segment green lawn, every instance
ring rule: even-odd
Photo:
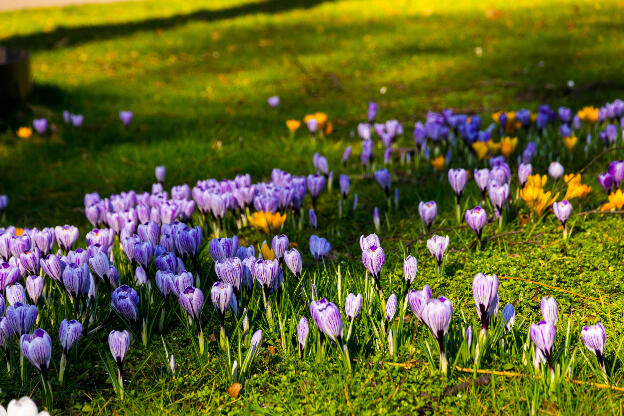
[[[381,120],[398,118],[406,128],[401,146],[412,146],[412,126],[431,109],[483,114],[486,127],[493,111],[535,108],[541,103],[578,109],[586,105],[600,106],[624,95],[624,15],[620,1],[519,1],[515,2],[439,1],[179,1],[144,1],[0,13],[0,43],[31,50],[35,87],[30,104],[0,120],[0,194],[10,195],[5,223],[25,227],[79,224],[82,237],[89,229],[83,210],[83,194],[95,191],[104,196],[130,189],[148,190],[154,180],[154,165],[165,164],[168,186],[249,172],[255,182],[269,178],[274,166],[302,175],[313,172],[312,154],[325,154],[337,178],[343,149],[350,144],[359,155],[356,125],[365,119],[368,100],[379,101]],[[359,235],[371,233],[373,206],[382,208],[382,245],[386,252],[384,292],[400,291],[403,259],[410,241],[420,267],[414,286],[430,285],[436,296],[445,295],[455,303],[454,324],[458,332],[462,322],[478,327],[470,283],[477,271],[501,276],[501,306],[515,304],[517,345],[524,341],[530,324],[539,320],[539,298],[552,294],[559,301],[558,349],[563,350],[567,321],[572,321],[569,351],[576,350],[574,379],[599,383],[580,351],[590,358],[579,337],[580,326],[601,320],[607,329],[607,360],[614,364],[611,383],[624,387],[621,350],[624,277],[622,220],[616,215],[574,217],[572,238],[562,241],[560,225],[551,214],[535,226],[520,221],[528,211],[520,200],[501,231],[488,224],[484,236],[516,231],[491,240],[478,252],[469,244],[475,239],[471,230],[454,227],[454,197],[444,174],[435,173],[428,164],[418,170],[396,165],[393,178],[401,191],[400,209],[387,212],[382,192],[372,180],[351,179],[360,201],[357,213],[339,221],[336,211],[337,186],[320,201],[318,234],[329,238],[335,252],[325,269],[313,264],[306,245],[313,229],[295,230],[288,220],[283,231],[305,251],[306,271],[324,297],[337,300],[336,274],[342,274],[342,293],[364,291],[364,269],[360,262]],[[208,342],[209,357],[198,357],[188,332],[175,327],[163,337],[176,358],[178,377],[170,381],[160,337],[156,334],[147,348],[135,339],[128,357],[125,401],[116,400],[99,356],[108,354],[104,331],[88,338],[73,358],[65,386],[53,385],[60,413],[174,414],[209,413],[328,414],[528,414],[532,408],[543,414],[621,414],[621,393],[566,382],[553,392],[533,378],[494,376],[489,382],[449,392],[446,388],[472,380],[473,375],[456,371],[446,380],[430,371],[426,348],[437,348],[421,325],[414,325],[414,341],[402,344],[397,358],[375,351],[371,325],[360,321],[352,353],[354,372],[345,376],[337,350],[329,348],[327,362],[298,358],[295,349],[283,350],[281,334],[259,315],[253,325],[264,330],[264,346],[238,399],[228,396],[229,369],[216,341]],[[436,199],[440,212],[436,225],[451,237],[451,250],[439,277],[421,232],[417,209],[418,201]],[[284,121],[318,111],[327,113],[335,128],[328,138],[311,140],[302,128],[291,139]],[[537,158],[533,171],[545,173],[551,158],[559,158],[570,173],[589,162],[579,144],[572,155],[564,154],[557,135],[551,135],[543,144],[549,151]],[[611,159],[624,158],[621,150],[599,158],[582,179],[593,188],[582,209],[575,204],[575,212],[596,208],[607,199],[595,179]],[[482,368],[531,374],[522,362],[522,354],[496,350],[484,358]],[[16,130],[43,116],[59,128],[55,138],[16,139]],[[298,317],[309,314],[309,306],[296,294],[296,282],[288,282],[288,334],[292,341]],[[31,392],[42,403],[37,377],[23,385],[8,377],[0,381],[2,401]],[[78,129],[64,125],[62,111],[85,114],[84,125]],[[238,233],[248,246],[266,238],[249,228]],[[472,180],[463,205],[469,209],[480,201]],[[134,122],[125,129],[118,120],[119,110],[133,110]],[[213,264],[205,255],[203,277],[214,282]],[[280,95],[281,105],[273,110],[265,101],[270,95]],[[219,334],[215,316],[210,316],[205,332]],[[527,139],[523,137],[511,161],[512,169]],[[595,136],[591,157],[602,148]],[[54,360],[58,362],[61,353],[56,344]],[[213,310],[207,295],[205,310]],[[345,173],[360,174],[356,167]]]

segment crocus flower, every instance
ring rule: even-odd
[[[404,268],[403,266],[404,276],[407,283],[407,290],[409,287],[413,281],[416,275],[418,267],[418,263],[416,258],[410,255],[409,255],[404,259]]]
[[[442,237],[435,234],[432,238],[427,241],[427,246],[430,252],[436,261],[438,268],[438,274],[444,257],[444,254],[449,244],[450,240],[448,236]]]
[[[375,102],[372,102],[372,101],[368,103],[367,117],[370,123],[371,122],[375,120],[378,110],[378,104]]]
[[[32,328],[37,319],[38,313],[36,306],[19,303],[17,303],[8,307],[5,312],[8,323],[12,330],[12,332],[19,336],[29,332]]]
[[[556,181],[563,176],[564,170],[563,166],[558,162],[554,161],[550,163],[548,170],[549,175]]]
[[[545,297],[541,299],[540,305],[540,309],[543,317],[545,321],[550,321],[556,324],[558,317],[558,306],[556,300],[552,297]]]
[[[387,198],[389,198],[390,192],[391,178],[389,173],[387,169],[381,169],[383,170],[378,170],[374,172],[374,175],[375,179],[385,193]]]
[[[28,274],[26,273],[34,274],[38,274],[40,269],[41,253],[37,247],[27,250],[19,255],[19,267],[22,274]]]
[[[352,150],[351,146],[347,146],[344,151],[343,154],[342,160],[343,166],[346,166],[346,164],[351,155]]]
[[[604,349],[606,341],[606,331],[602,323],[598,322],[597,324],[590,326],[583,326],[581,333],[582,341],[587,348],[595,354],[603,372],[605,371],[604,358]]]
[[[12,285],[6,288],[6,299],[11,306],[18,303],[22,303],[22,304],[26,303],[26,294],[24,289],[21,284],[16,282]]]
[[[327,255],[331,249],[330,243],[324,238],[320,238],[316,235],[312,235],[309,240],[309,245],[310,251],[316,260],[319,260]]]
[[[346,298],[344,308],[345,306],[345,312],[347,317],[350,321],[355,319],[359,315],[362,305],[363,299],[361,294],[355,295],[353,293],[349,293]]]
[[[51,339],[48,333],[40,328],[33,332],[33,334],[25,334],[20,337],[20,346],[22,354],[27,358],[29,362],[39,370],[40,370],[44,378],[47,379],[47,372],[50,363],[52,351]]]
[[[126,285],[122,285],[116,289],[111,294],[111,306],[120,316],[129,321],[135,321],[138,319],[139,313],[138,309],[139,299],[138,293],[132,288]]]
[[[165,166],[160,165],[155,167],[155,176],[159,184],[160,183],[164,183],[165,179],[166,171]]]
[[[63,273],[66,266],[66,263],[57,256],[53,254],[49,254],[46,258],[41,260],[41,267],[44,273],[56,281],[61,283]],[[0,277],[2,277],[2,265],[0,265]],[[1,281],[0,283],[0,289],[2,286]]]
[[[458,208],[458,216],[459,214],[459,208],[461,199],[467,180],[467,172],[463,169],[449,169],[448,174],[448,179],[451,186],[456,196]]]
[[[58,245],[65,252],[71,250],[73,246],[77,241],[79,237],[79,231],[77,227],[68,225],[62,226],[64,227],[59,226],[55,227],[55,233]]]
[[[75,320],[69,320],[65,319],[60,323],[59,333],[59,337],[60,341],[63,351],[66,355],[76,342],[78,342],[82,336],[83,328],[81,323]]]
[[[233,295],[233,287],[231,284],[223,282],[215,282],[211,289],[211,299],[216,309],[219,313],[222,320],[224,317]]]
[[[366,141],[371,139],[371,128],[370,124],[366,123],[359,123],[357,127],[357,131],[359,136],[364,140]]]
[[[601,186],[608,195],[611,191],[614,183],[614,179],[613,177],[610,173],[606,172],[604,173],[600,173],[598,176],[598,181]]]
[[[422,314],[427,303],[432,297],[432,293],[430,288],[428,285],[424,285],[422,290],[412,290],[408,292],[408,301],[410,305],[411,310],[418,319],[422,321]]]
[[[465,216],[467,224],[471,227],[476,234],[479,241],[481,241],[481,237],[482,233],[484,227],[487,222],[487,215],[486,211],[479,206],[477,206],[475,208],[466,211]]]
[[[397,298],[396,294],[392,293],[389,297],[386,303],[386,319],[387,321],[391,321],[394,317],[396,312],[397,304]]]
[[[486,200],[485,199],[485,195],[489,181],[489,170],[486,168],[482,169],[475,169],[474,174],[474,178],[482,194],[482,201]]]
[[[45,134],[48,127],[48,123],[46,119],[44,118],[40,118],[38,119],[34,119],[33,122],[33,126],[37,133],[41,135]]]
[[[360,238],[360,245],[361,249],[363,252],[367,250],[372,247],[378,247],[380,246],[380,242],[379,237],[375,234],[371,234],[365,237],[363,234]]]
[[[504,326],[506,331],[509,332],[513,326],[515,322],[515,309],[513,305],[512,304],[508,304],[503,308],[502,313],[502,317],[503,321],[502,323]]]
[[[566,200],[561,201],[553,203],[553,211],[558,220],[560,221],[564,228],[564,238],[568,237],[567,236],[567,230],[566,223],[572,211],[572,205]]]
[[[203,293],[200,289],[190,286],[189,286],[180,293],[179,298],[180,303],[183,309],[185,310],[189,317],[198,320],[200,316],[204,301],[204,297]],[[222,282],[218,282],[214,284],[221,283]],[[211,293],[211,299],[212,297],[212,291]]]
[[[87,296],[90,284],[90,275],[89,266],[85,264],[80,265],[73,263],[64,268],[62,276],[62,281],[65,288],[72,297],[77,298],[85,297]]]
[[[373,214],[373,223],[376,231],[379,232],[380,228],[380,219],[378,207],[374,207]]]
[[[509,196],[509,184],[505,183],[501,185],[494,181],[491,181],[488,187],[488,193],[490,200],[497,210],[502,219],[502,212],[505,205]]]
[[[297,338],[302,351],[303,349],[304,351],[305,347],[306,342],[309,332],[309,325],[307,320],[305,317],[301,317],[301,318],[297,326]]]
[[[295,248],[291,248],[293,249],[287,250],[284,254],[284,262],[293,275],[298,277],[301,275],[302,265],[302,258],[300,252]]]
[[[381,247],[373,245],[369,245],[367,249],[362,252],[362,261],[367,271],[373,276],[376,281],[378,280],[385,262],[385,252]]]
[[[316,205],[316,200],[322,191],[325,184],[325,177],[319,173],[312,175],[308,175],[307,180],[307,188],[309,191],[312,199],[313,209]]]
[[[343,334],[343,323],[340,311],[336,305],[324,298],[323,298],[318,301],[312,301],[310,305],[310,312],[313,319],[319,330],[332,340],[338,343],[341,342]]]
[[[81,114],[71,114],[71,122],[74,127],[79,127],[82,125],[84,118],[85,117]]]
[[[452,303],[446,297],[440,297],[436,299],[430,299],[427,303],[422,314],[422,320],[427,326],[438,343],[440,354],[440,368],[442,373],[446,375],[447,369],[447,361],[446,357],[445,344],[444,340],[452,317],[453,309]]]
[[[615,160],[610,162],[608,168],[608,172],[613,178],[614,183],[619,187],[624,180],[624,161]]]
[[[419,204],[418,211],[421,218],[423,222],[426,226],[429,231],[431,226],[435,219],[437,215],[437,205],[435,201],[430,201],[426,203],[421,201]]]
[[[226,238],[212,239],[209,243],[209,251],[211,256],[214,261],[234,256],[238,249],[238,238],[239,237],[235,236],[231,238]]]
[[[494,315],[498,308],[498,279],[496,275],[485,275],[482,273],[478,273],[474,278],[472,283],[473,295],[475,301],[477,312],[481,320],[483,332],[487,332],[488,327],[492,316]]]
[[[123,126],[128,126],[132,121],[133,117],[133,113],[130,111],[120,111],[119,115],[121,122],[125,125]]]
[[[25,283],[28,294],[35,305],[42,294],[44,287],[44,277],[37,275],[31,275],[27,277]]]
[[[528,178],[532,173],[532,165],[529,163],[525,164],[521,163],[518,167],[518,177],[522,188],[523,187],[524,187],[526,183]]]
[[[530,336],[535,345],[537,350],[545,357],[552,371],[552,352],[556,335],[556,328],[553,322],[549,321],[540,321],[539,323],[530,325]]]
[[[243,269],[243,265],[241,260],[237,257],[233,257],[231,258],[226,258],[215,262],[215,271],[219,279],[223,282],[227,283],[231,285],[238,291],[240,287],[242,281]]]
[[[341,194],[344,200],[345,198],[346,200],[349,190],[350,186],[350,182],[349,178],[346,174],[342,174],[339,178],[339,185]]]
[[[114,330],[109,333],[108,340],[109,348],[112,355],[118,366],[121,367],[123,361],[128,351],[130,344],[130,335],[127,330],[119,331]]]
[[[277,96],[270,96],[272,97],[268,97],[267,101],[270,106],[274,108],[275,108],[279,105],[280,101],[279,97]]]
[[[50,228],[45,228],[41,230],[33,229],[31,234],[32,243],[38,248],[41,253],[41,256],[46,256],[51,250],[54,244],[55,240],[55,234],[54,229]]]
[[[317,229],[317,217],[315,213],[313,208],[310,208],[308,212],[308,215],[310,223],[314,229]]]

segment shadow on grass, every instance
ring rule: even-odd
[[[30,51],[35,51],[53,48],[60,48],[78,45],[92,41],[99,41],[131,35],[136,32],[160,29],[169,29],[184,25],[191,22],[202,21],[209,22],[262,13],[267,14],[276,14],[296,9],[311,8],[327,0],[271,0],[265,2],[245,4],[225,9],[215,10],[201,10],[186,14],[179,14],[167,17],[161,17],[138,21],[110,24],[69,27],[60,26],[50,33],[38,33],[15,36],[2,40],[2,45],[9,45],[26,49]]]

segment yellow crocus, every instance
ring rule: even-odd
[[[591,186],[586,185],[579,182],[573,182],[568,184],[568,187],[564,199],[568,200],[576,198],[582,199],[588,195],[591,190]]]
[[[301,124],[302,123],[298,120],[292,119],[286,121],[286,125],[290,132],[293,133],[297,130],[298,130]]]
[[[507,159],[514,152],[518,143],[518,138],[505,137],[503,138],[502,138],[500,143],[501,147],[501,152]]]
[[[562,138],[564,144],[568,151],[572,151],[578,141],[578,139],[577,137],[573,135],[574,136],[570,136]]]
[[[492,155],[496,154],[501,148],[501,143],[499,142],[494,142],[493,140],[489,140],[486,144],[489,150]]]
[[[534,175],[530,175],[527,179],[526,187],[535,187],[542,188],[544,187],[547,181],[547,175],[543,175],[535,174]]]
[[[328,117],[326,113],[318,112],[314,114],[314,117],[317,121],[319,126],[324,126],[328,119]]]
[[[431,161],[431,163],[435,169],[439,170],[437,171],[442,171],[445,165],[445,159],[444,157],[440,155]]]
[[[472,146],[476,153],[479,159],[480,160],[481,160],[487,156],[488,152],[488,147],[486,143],[479,141],[477,141],[472,144]]]
[[[266,233],[278,231],[282,226],[285,221],[287,216],[286,213],[282,214],[279,211],[274,214],[270,212],[257,211],[248,217],[250,224],[256,228],[261,230]]]
[[[588,122],[593,123],[597,122],[598,116],[598,108],[592,107],[590,106],[586,106],[577,112],[577,114],[582,121],[586,121]]]
[[[29,139],[32,135],[32,128],[28,127],[20,127],[17,131],[17,136],[22,139]]]
[[[269,247],[266,241],[266,240],[259,246],[259,250],[262,255],[262,258],[266,260],[273,260],[275,259],[275,255],[271,247]]]
[[[498,124],[499,122],[500,116],[502,113],[502,111],[499,111],[494,113],[493,112],[492,117],[493,121]]]
[[[609,202],[605,203],[601,208],[602,211],[617,209],[621,209],[624,205],[624,194],[620,188],[616,192],[612,192],[608,197]]]
[[[565,174],[564,177],[564,182],[569,185],[574,183],[576,184],[580,184],[581,182],[581,175],[577,173],[571,173],[569,174]]]

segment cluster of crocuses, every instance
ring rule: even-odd
[[[48,133],[49,128],[54,132],[55,130],[55,124],[49,125],[47,118],[38,118],[33,120],[33,127],[38,134],[42,136]],[[63,120],[66,124],[75,127],[81,127],[84,121],[84,116],[81,114],[74,114],[67,110],[62,113]],[[120,111],[119,118],[124,126],[128,126],[132,122],[133,114],[131,111]]]
[[[357,127],[357,132],[362,141],[362,152],[360,158],[363,169],[371,165],[373,160],[373,132],[379,139],[384,147],[384,164],[387,165],[391,163],[392,157],[392,144],[395,139],[403,135],[403,126],[399,121],[394,119],[386,121],[385,123],[379,123],[375,122],[378,110],[378,104],[374,102],[369,102],[367,114],[367,122],[360,123]],[[343,158],[343,163],[346,163],[350,155],[350,147],[349,152],[345,151]]]

